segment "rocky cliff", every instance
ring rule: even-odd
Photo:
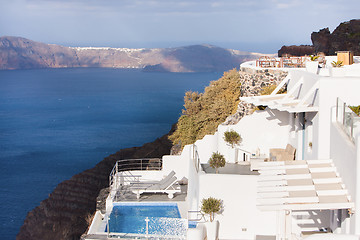
[[[157,139],[153,142],[145,144],[141,147],[137,147],[125,149],[107,157],[92,168],[74,176],[70,179],[59,184],[46,200],[42,201],[38,207],[29,212],[17,236],[16,240],[69,240],[80,239],[80,237],[87,229],[91,215],[94,213],[96,206],[96,199],[101,189],[108,186],[109,175],[116,161],[120,159],[160,157],[170,153],[171,145],[167,134],[162,137]]]
[[[0,37],[0,69],[21,69],[44,68],[95,67],[120,68],[136,68],[143,69],[147,71],[190,72],[202,72],[225,71],[239,66],[240,63],[249,60],[257,59],[261,54],[245,52],[217,47],[209,45],[197,45],[175,48],[153,49],[104,48],[92,48],[68,47],[51,44],[41,43],[18,37]]]
[[[325,28],[311,34],[311,38],[313,46],[306,45],[294,46],[296,45],[288,46],[283,46],[278,52],[278,56],[290,55],[295,56],[300,56],[309,55],[322,52],[328,55],[336,55],[336,51],[353,51],[354,55],[360,55],[360,19],[359,19],[341,23],[331,34],[329,28]]]
[[[313,46],[307,45],[301,45],[299,46],[293,45],[289,46],[282,46],[280,50],[278,50],[278,56],[281,57],[288,55],[291,56],[300,56],[311,55],[315,53],[315,49]]]
[[[328,28],[321,29],[319,32],[313,32],[311,35],[311,39],[315,48],[315,52],[323,52],[327,55],[335,55],[336,51],[353,51],[354,55],[360,55],[360,19],[356,19],[358,20],[353,20],[346,22],[341,23],[331,34]]]

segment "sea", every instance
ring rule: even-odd
[[[202,92],[209,82],[221,77],[223,73],[162,73],[137,70],[94,68],[74,68],[69,69],[5,70],[0,72],[0,218],[0,235],[2,239],[14,239],[20,228],[28,212],[37,206],[45,199],[59,183],[84,170],[91,168],[105,157],[123,148],[138,146],[151,141],[167,133],[180,116],[185,92],[189,90]]]

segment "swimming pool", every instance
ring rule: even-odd
[[[144,235],[143,234],[167,236],[186,236],[187,220],[181,218],[177,203],[117,203],[113,208],[108,223],[110,234],[119,234],[123,233]]]

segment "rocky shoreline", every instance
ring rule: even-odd
[[[121,159],[150,158],[161,157],[169,154],[172,145],[167,136],[174,131],[174,125],[169,133],[159,138],[152,142],[144,144],[143,146],[123,149],[105,158],[94,167],[75,175],[70,179],[62,182],[57,186],[47,199],[43,200],[38,207],[29,212],[16,238],[18,240],[47,240],[62,239],[67,240],[80,239],[81,235],[85,232],[94,213],[96,208],[96,200],[101,189],[108,187],[109,175],[116,161]]]

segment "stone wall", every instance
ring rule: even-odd
[[[277,85],[286,77],[288,73],[284,71],[275,69],[269,69],[259,70],[248,68],[242,68],[239,72],[241,80],[241,97],[259,96],[262,88],[271,85]],[[251,114],[254,110],[255,106],[251,104],[247,103],[243,101],[240,101],[238,108],[236,113],[232,115],[227,118],[223,125],[230,125],[238,123],[242,117]]]

